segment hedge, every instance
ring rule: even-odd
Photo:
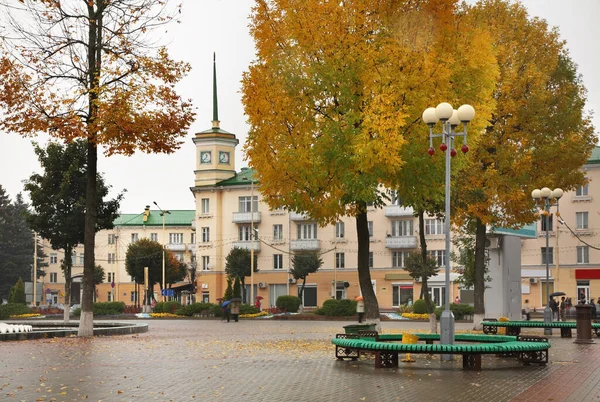
[[[20,303],[10,303],[6,304],[0,304],[0,320],[4,320],[9,318],[10,316],[15,315],[28,314],[31,312],[29,307],[27,305]]]
[[[93,313],[95,316],[108,315],[118,315],[123,314],[125,307],[125,303],[121,302],[97,302],[93,304]],[[81,315],[81,308],[78,308],[73,311],[73,315],[77,316]]]
[[[296,313],[300,307],[301,301],[299,297],[295,296],[284,295],[278,297],[276,301],[276,306],[282,311]]]
[[[468,304],[458,304],[452,303],[450,305],[450,309],[454,315],[455,319],[460,320],[465,318],[465,316],[474,314],[474,307]],[[439,321],[441,315],[445,308],[443,307],[438,307],[435,311],[436,316]]]
[[[314,311],[315,314],[329,316],[352,316],[356,314],[356,301],[347,299],[338,300],[334,299],[329,299],[324,302],[322,307],[318,308]]]

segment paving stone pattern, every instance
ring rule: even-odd
[[[335,360],[331,339],[347,322],[248,320],[228,324],[215,320],[141,320],[150,324],[149,332],[141,334],[83,339],[73,338],[7,342],[0,343],[0,401],[248,401],[549,401],[600,401],[600,342],[590,345],[575,345],[572,339],[561,339],[558,331],[551,337],[550,364],[545,367],[520,365],[514,358],[482,357],[482,371],[463,371],[460,356],[451,362],[441,362],[438,356],[412,355],[416,363],[401,363],[399,369],[375,369],[373,359],[362,358],[357,362]],[[383,322],[383,332],[427,332],[427,323]],[[470,324],[457,323],[457,331],[470,329]],[[542,334],[532,329],[526,333]]]

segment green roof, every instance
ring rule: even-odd
[[[590,157],[587,162],[587,164],[600,164],[600,147],[598,146],[593,149]]]
[[[136,214],[121,214],[114,222],[114,226],[155,226],[162,227],[163,221],[160,210],[150,210],[150,213],[146,222],[143,221],[144,213]],[[170,210],[170,214],[165,214],[165,226],[191,226],[192,222],[195,218],[195,210]]]
[[[491,231],[493,233],[507,235],[512,235],[517,236],[523,238],[537,238],[537,223],[535,222],[524,226],[518,229],[512,229],[500,227],[493,227]]]
[[[254,184],[257,185],[258,183],[256,176],[255,171],[247,167],[243,167],[239,173],[236,172],[234,176],[222,181],[217,184],[219,186],[227,186],[242,185],[246,185],[251,184],[251,180],[254,180]]]

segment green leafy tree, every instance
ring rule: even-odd
[[[225,293],[223,297],[223,301],[230,300],[234,297],[233,288],[233,278],[230,276],[228,276],[227,279],[227,287],[225,291]]]
[[[67,143],[78,137],[87,141],[87,183],[86,187],[83,292],[79,336],[93,336],[94,256],[98,209],[96,191],[98,148],[102,147],[108,157],[115,154],[132,155],[138,150],[151,153],[172,153],[180,146],[195,115],[191,102],[180,99],[174,87],[189,71],[190,65],[172,60],[165,48],[156,46],[152,32],[171,22],[181,11],[167,5],[168,1],[126,0],[94,0],[77,2],[22,0],[16,8],[12,2],[0,2],[0,25],[4,28],[3,49],[11,49],[0,56],[0,130],[29,137],[44,132]]]
[[[248,300],[245,293],[245,278],[251,275],[251,251],[245,248],[233,247],[226,258],[225,271],[227,275],[233,278],[238,277],[240,278],[242,287],[244,292],[244,300]],[[256,253],[254,256],[254,272],[258,272],[258,265],[257,267],[258,259]]]
[[[19,278],[32,279],[34,251],[34,236],[26,221],[26,216],[28,207],[19,193],[13,203],[0,184],[0,300],[9,298],[9,292],[12,284],[16,283]],[[46,255],[41,244],[38,243],[37,277],[45,275],[43,269],[48,265],[43,260]]]
[[[152,290],[156,284],[162,284],[162,274],[163,246],[159,243],[146,238],[142,238],[128,246],[125,262],[127,273],[134,278],[137,283],[144,284],[144,268],[148,266],[148,278],[147,301],[151,304]],[[184,264],[180,263],[170,250],[165,250],[165,284],[171,284],[181,280],[185,277],[185,268]]]
[[[318,252],[304,252],[295,254],[292,258],[292,265],[291,273],[296,280],[301,280],[303,281],[299,291],[299,296],[300,300],[303,300],[303,293],[306,282],[306,277],[312,273],[317,272],[319,268],[324,264]]]
[[[94,281],[95,285],[98,285],[104,282],[106,276],[105,271],[103,267],[99,265],[95,265],[94,276]]]
[[[22,278],[19,278],[15,284],[10,290],[9,304],[10,303],[26,304],[25,289],[24,284]]]
[[[233,297],[234,299],[238,298],[237,299],[241,298],[241,284],[240,277],[238,276],[236,276],[234,280],[233,287]]]
[[[429,315],[434,312],[435,308],[428,291],[428,279],[438,273],[440,268],[438,266],[436,260],[428,256],[424,258],[420,250],[408,253],[404,263],[404,268],[414,280],[420,280],[422,283],[422,288],[426,290],[422,293]]]
[[[84,243],[87,172],[87,143],[82,140],[76,140],[64,146],[55,142],[50,142],[45,149],[34,143],[34,149],[44,173],[31,175],[24,187],[29,193],[32,210],[27,216],[28,224],[44,238],[50,241],[52,248],[65,250],[61,266],[65,279],[65,305],[70,306],[72,259],[72,251],[79,244]],[[111,187],[106,186],[103,178],[99,173],[96,180],[97,189],[96,193],[98,205],[96,231],[114,228],[113,222],[118,216],[118,212],[123,193],[111,200],[105,200]],[[65,322],[69,321],[69,310],[65,308],[64,315]]]

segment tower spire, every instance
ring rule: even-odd
[[[216,69],[216,52],[214,52],[213,55],[213,114],[212,127],[217,129],[219,128],[218,109],[217,92]]]

